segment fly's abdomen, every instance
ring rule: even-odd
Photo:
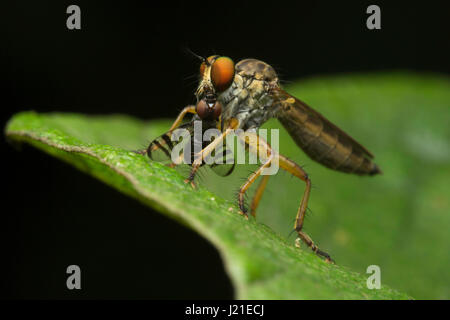
[[[312,109],[306,109],[305,105],[296,99],[296,101],[288,101],[282,104],[278,117],[280,121],[287,130],[298,146],[302,148],[307,155],[312,159],[331,169],[348,173],[354,173],[360,175],[373,175],[381,172],[377,165],[371,159],[373,155],[343,131]]]

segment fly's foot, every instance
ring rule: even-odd
[[[241,215],[247,220],[249,219],[248,216],[248,214],[244,211],[240,210],[237,212]]]
[[[193,189],[196,189],[197,188],[194,181],[190,179],[186,179],[183,181],[187,184],[189,183]]]
[[[147,155],[147,149],[143,149],[145,150],[134,150],[131,152],[142,155]]]
[[[241,192],[240,191],[238,196],[239,214],[243,216],[244,216],[246,220],[248,220],[248,216],[247,209],[244,204],[244,200],[243,195],[245,195]]]
[[[329,254],[321,250],[317,247],[309,236],[301,231],[298,231],[299,238],[297,238],[295,242],[295,247],[300,248],[301,241],[302,241],[315,253],[320,257],[324,259],[324,261],[331,264],[335,264],[334,260],[331,258]]]

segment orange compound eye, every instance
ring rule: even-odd
[[[230,58],[226,57],[218,57],[213,63],[211,69],[211,79],[213,84],[215,88],[218,92],[222,92],[229,88],[232,83],[234,79],[235,68],[234,67],[234,62]]]

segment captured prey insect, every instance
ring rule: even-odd
[[[212,141],[205,139],[206,133],[209,129],[215,129],[217,126],[217,121],[207,119],[201,120],[193,118],[193,120],[168,131],[168,132],[153,140],[148,148],[145,152],[149,156],[151,160],[168,164],[171,167],[182,163],[191,164],[195,161],[195,150],[200,151],[207,147]],[[233,152],[225,142],[216,148],[210,155],[214,159],[206,162],[203,160],[201,166],[207,164],[218,176],[227,176],[231,174],[235,167],[234,156]],[[177,133],[183,133],[182,129],[186,135],[177,135]],[[190,182],[194,185],[192,179]]]
[[[309,236],[302,231],[306,211],[311,188],[311,180],[301,166],[273,150],[267,142],[254,131],[270,118],[277,118],[286,129],[298,146],[312,159],[333,170],[361,175],[374,175],[382,172],[372,160],[373,155],[365,148],[319,113],[281,89],[278,76],[274,69],[265,62],[254,59],[244,59],[235,64],[229,57],[214,55],[207,58],[200,57],[200,82],[196,91],[197,104],[183,109],[173,124],[168,133],[154,140],[147,149],[148,157],[155,159],[158,153],[168,155],[173,147],[170,136],[174,129],[180,126],[185,115],[189,113],[195,114],[194,119],[207,123],[220,129],[221,135],[208,144],[202,146],[201,151],[194,155],[190,175],[185,181],[192,184],[197,171],[204,163],[204,159],[234,130],[241,129],[245,132],[255,132],[256,140],[248,139],[241,141],[253,152],[259,152],[262,147],[266,156],[264,162],[257,170],[250,175],[239,191],[238,202],[241,213],[247,217],[247,211],[244,205],[244,194],[258,177],[262,176],[251,204],[251,213],[254,217],[269,177],[261,173],[274,161],[278,161],[279,166],[304,182],[306,186],[295,220],[294,228],[300,239],[318,255],[324,258],[328,262],[332,262],[331,256],[319,249]],[[191,128],[193,123],[184,126]]]

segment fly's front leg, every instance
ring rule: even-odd
[[[196,114],[196,110],[195,106],[191,105],[185,107],[179,114],[174,122],[170,128],[168,132],[171,132],[179,126],[184,118],[186,114],[190,113],[195,114]],[[136,151],[136,153],[142,154],[144,155],[148,153],[148,150],[143,150],[141,151]],[[168,166],[173,167],[176,165],[173,163]],[[156,145],[154,145],[155,150],[158,148],[158,146]],[[150,151],[154,151],[154,150],[150,150]]]
[[[184,118],[186,114],[190,113],[192,114],[196,114],[196,108],[194,105],[190,105],[186,107],[179,113],[179,114],[169,130],[170,131],[171,131],[175,129],[180,125]],[[172,168],[176,166],[176,164],[172,162],[172,163],[169,164],[168,167]]]
[[[178,127],[180,125],[186,114],[190,113],[192,114],[196,114],[196,108],[194,105],[190,105],[186,107],[179,113],[179,114],[174,122],[170,128],[169,131],[171,131]]]
[[[301,167],[291,160],[285,157],[280,155],[279,158],[279,164],[281,168],[289,172],[300,179],[305,182],[306,186],[302,200],[295,219],[294,228],[298,235],[300,239],[318,255],[324,258],[327,262],[334,263],[329,254],[319,249],[308,235],[302,231],[304,220],[305,215],[309,198],[311,187],[311,181],[305,171]]]
[[[195,106],[191,105],[185,107],[179,114],[174,122],[170,128],[168,132],[167,138],[170,140],[170,135],[171,135],[173,130],[174,130],[180,125],[186,114],[190,113],[195,114],[196,114],[196,110]],[[158,146],[158,144],[154,144],[150,150],[146,149],[147,150],[137,151],[135,152],[143,155],[148,154],[149,154],[154,151],[155,151],[162,146]],[[175,162],[172,162],[166,166],[172,168],[176,166]]]

